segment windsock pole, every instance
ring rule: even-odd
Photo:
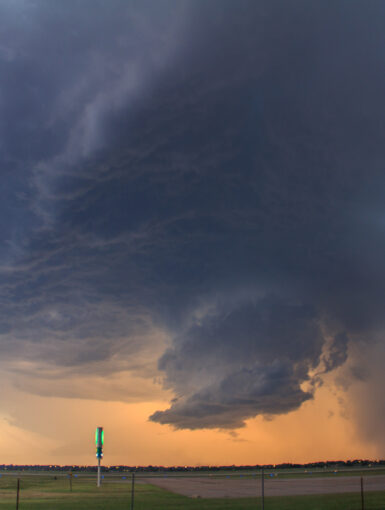
[[[100,487],[101,485],[101,460],[99,456],[98,460],[97,477],[97,487]]]
[[[97,460],[98,458],[97,479],[97,487],[101,487],[101,458],[103,457],[103,453],[104,435],[103,427],[97,427],[95,435],[96,454]]]

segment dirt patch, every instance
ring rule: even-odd
[[[230,498],[257,497],[261,495],[261,479],[253,479],[235,480],[230,478],[216,479],[201,477],[188,478],[176,477],[165,478],[153,477],[142,481],[168,490],[172,492],[192,497],[213,498]],[[360,477],[356,476],[333,478],[329,477],[305,479],[265,479],[265,496],[278,496],[339,493],[360,492]],[[385,491],[385,476],[371,476],[364,479],[364,491]]]

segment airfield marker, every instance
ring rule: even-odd
[[[101,459],[103,456],[104,433],[103,427],[97,427],[95,435],[96,455],[96,456],[98,460],[97,481],[97,487],[101,487]]]

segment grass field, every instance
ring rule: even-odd
[[[124,510],[129,510],[131,506],[131,485],[130,480],[122,480],[122,476],[105,478],[102,488],[95,487],[95,476],[80,475],[73,479],[72,493],[70,489],[69,477],[62,475],[56,475],[56,481],[53,475],[33,475],[22,473],[20,477],[20,497],[19,510]],[[222,499],[212,499],[190,498],[172,493],[157,487],[147,484],[143,478],[139,483],[135,483],[135,510],[174,510],[178,509],[195,510],[256,510],[261,508],[260,498]],[[361,510],[361,500],[359,492],[354,494],[334,494],[310,496],[265,497],[265,510]],[[17,476],[11,475],[2,475],[0,479],[0,510],[16,509],[16,492]],[[365,510],[385,510],[385,492],[367,492],[365,496]]]

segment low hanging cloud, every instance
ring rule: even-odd
[[[159,361],[159,368],[166,373],[165,386],[174,390],[177,396],[168,410],[155,412],[150,418],[154,421],[171,424],[178,428],[236,428],[244,425],[244,420],[258,414],[269,415],[282,414],[295,410],[305,401],[312,398],[312,390],[303,390],[302,385],[307,382],[310,389],[318,379],[312,374],[323,360],[323,351],[325,340],[317,315],[311,307],[272,296],[263,298],[234,304],[230,307],[217,307],[206,316],[194,321],[188,330],[175,340],[175,346],[168,349]],[[338,338],[332,340],[324,372],[334,368],[346,360],[346,342]]]

